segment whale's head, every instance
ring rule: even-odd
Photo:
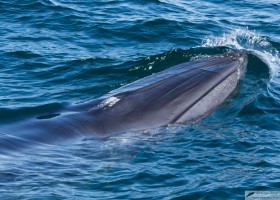
[[[184,74],[182,82],[184,86],[180,89],[181,93],[176,99],[179,106],[180,104],[180,110],[179,108],[177,114],[172,120],[172,122],[182,122],[195,120],[207,115],[225,101],[234,90],[245,73],[248,60],[247,55],[241,51],[237,53],[229,53],[216,55],[198,59],[190,63],[188,63],[189,67],[185,67],[189,69]]]
[[[247,61],[247,57],[245,53],[240,52],[238,53],[230,53],[215,55],[197,59],[190,62],[180,64],[161,72],[139,80],[125,87],[124,91],[118,93],[103,101],[107,103],[91,111],[93,116],[95,116],[98,122],[95,126],[99,127],[97,132],[108,132],[113,133],[148,129],[166,125],[170,123],[185,122],[192,121],[207,115],[225,101],[235,89],[246,70]]]

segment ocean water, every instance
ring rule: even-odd
[[[0,0],[0,128],[19,121],[23,123],[32,116],[58,108],[64,103],[86,102],[139,79],[183,62],[214,54],[237,50],[242,50],[248,54],[248,66],[246,74],[233,94],[210,116],[190,124],[176,124],[145,131],[141,134],[129,133],[114,136],[104,140],[85,138],[73,144],[43,145],[21,151],[0,154],[0,199],[202,199],[244,199],[244,190],[280,190],[280,26],[280,3],[276,0],[261,1],[257,0],[234,1],[206,0],[187,1],[171,0],[135,0],[129,1],[117,0]],[[11,136],[2,131],[0,135],[0,139],[8,144]]]

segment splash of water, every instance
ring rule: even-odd
[[[212,36],[206,37],[202,42],[202,47],[209,47],[224,46],[240,50],[245,50],[257,56],[267,64],[270,70],[271,76],[271,81],[274,81],[276,77],[280,76],[280,60],[279,51],[273,47],[269,41],[267,41],[267,38],[260,35],[254,31],[246,29],[236,29],[229,33],[225,33],[221,36],[216,36],[218,37]]]

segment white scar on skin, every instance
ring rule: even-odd
[[[120,99],[116,97],[110,97],[104,100],[99,104],[88,110],[89,112],[94,110],[98,109],[102,108],[100,109],[105,109],[109,107],[113,107],[116,103],[120,101]]]
[[[115,105],[119,100],[120,102],[120,99],[116,97],[111,97],[109,98],[104,100],[101,104],[101,105],[111,107]]]

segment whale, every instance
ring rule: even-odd
[[[43,113],[17,123],[0,128],[0,149],[16,149],[27,146],[26,144],[50,144],[61,143],[68,139],[72,139],[92,137],[98,139],[104,139],[116,134],[131,132],[138,132],[164,126],[175,123],[189,123],[204,118],[210,114],[229,98],[238,85],[246,70],[247,62],[247,57],[245,52],[231,52],[203,57],[171,67],[163,71],[148,76],[124,86],[96,99],[81,103],[73,103],[66,106],[60,110]]]

